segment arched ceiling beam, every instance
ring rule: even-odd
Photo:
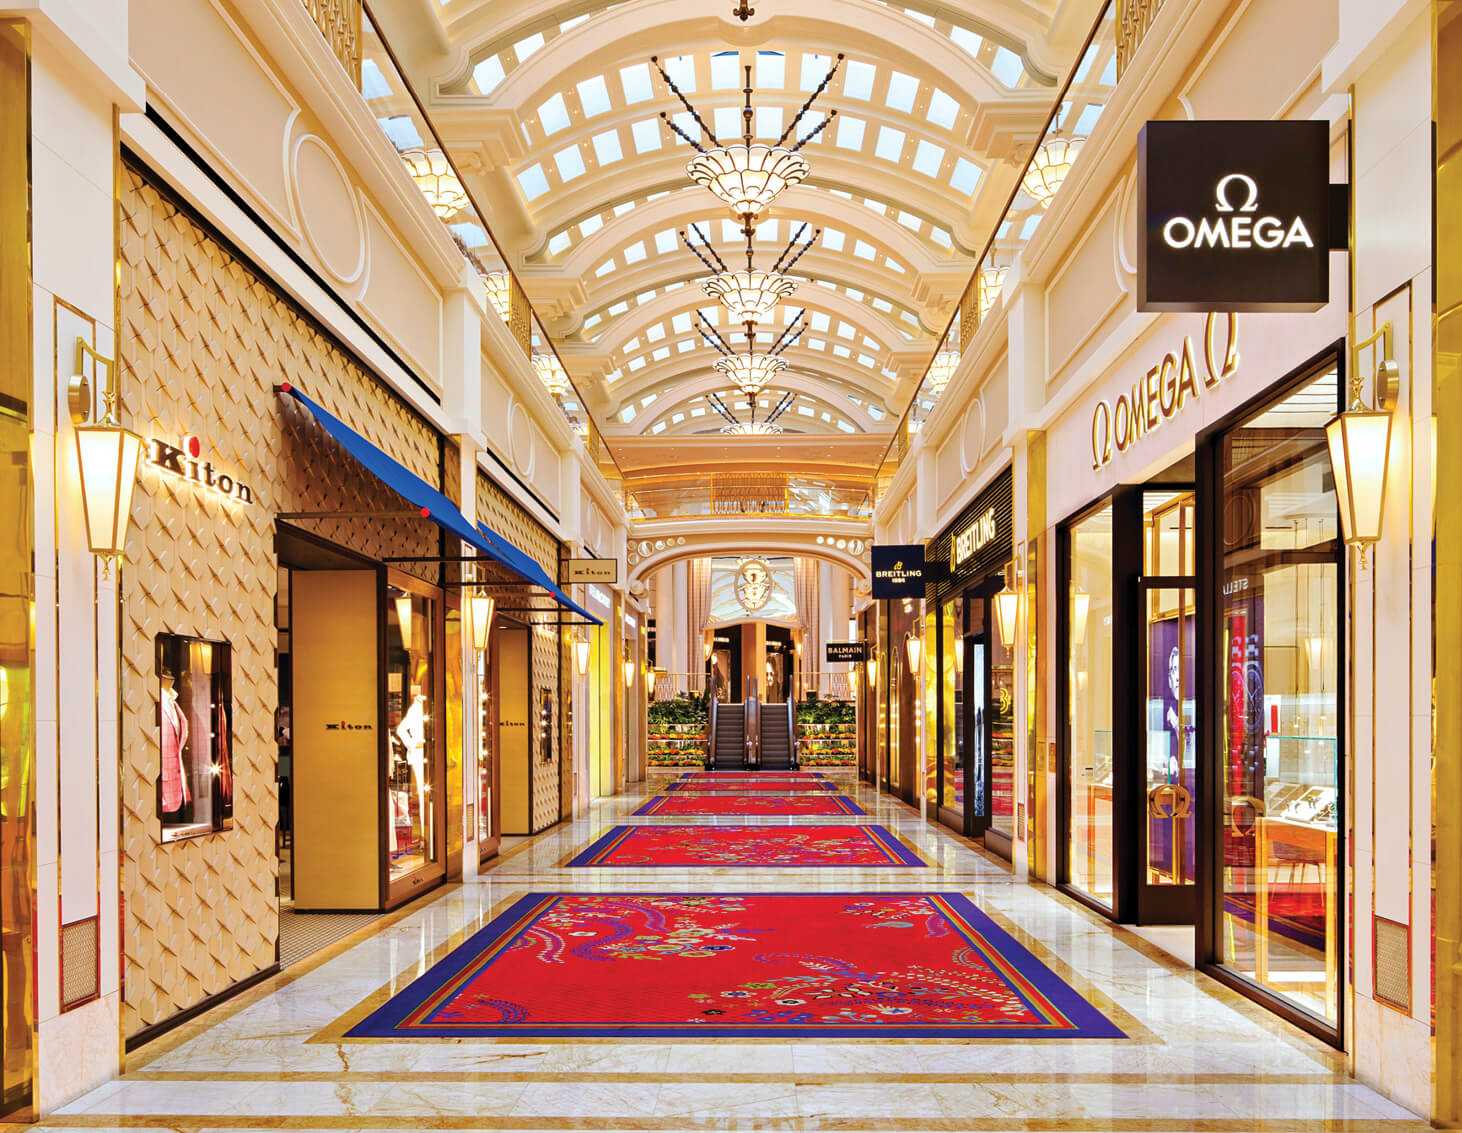
[[[606,402],[616,409],[651,392],[657,392],[714,374],[722,388],[728,384],[713,368],[715,354],[707,348],[698,352],[672,356],[664,361],[650,364],[635,373],[627,373],[612,383],[605,383]],[[895,394],[898,383],[882,375],[824,352],[794,348],[783,355],[788,359],[790,372],[786,385],[794,385],[808,376],[825,375],[841,383],[846,394],[860,397],[891,412],[888,402]],[[572,371],[573,363],[565,356],[565,363]],[[925,352],[932,355],[932,345]]]
[[[807,397],[866,432],[891,431],[895,422],[889,417],[877,422],[863,409],[853,404],[847,396],[850,391],[811,375],[799,374],[792,381],[774,386],[774,394],[764,395],[774,402],[781,393],[790,391]],[[634,420],[628,423],[621,422],[617,411],[611,419],[614,429],[606,428],[606,435],[612,436],[614,432],[639,433],[678,410],[683,410],[691,402],[708,394],[724,391],[728,386],[723,376],[713,373],[688,381],[676,382],[671,392],[662,393],[652,405],[640,410]]]
[[[819,534],[860,539],[866,547],[871,541],[871,525],[833,521],[817,523],[819,530],[808,531],[805,519],[795,518],[739,516],[735,535],[728,535],[721,524],[714,531],[706,532],[704,520],[668,521],[643,529],[654,534],[649,540],[632,539],[627,582],[641,579],[663,567],[694,558],[734,555],[802,556],[841,567],[859,580],[868,581],[871,570],[860,556],[816,541]],[[676,539],[683,537],[686,541],[642,554],[638,548],[642,542],[648,542],[652,548],[656,539],[662,538],[662,533]]]

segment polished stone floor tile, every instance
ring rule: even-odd
[[[696,822],[790,826],[836,822],[883,825],[919,850],[929,868],[735,869],[572,869],[564,864],[615,825],[690,821],[631,816],[652,791],[643,788],[595,804],[587,815],[533,838],[516,841],[484,873],[318,955],[131,1055],[127,1077],[94,1091],[37,1127],[45,1131],[80,1128],[181,1133],[269,1128],[396,1133],[425,1129],[468,1131],[790,1129],[1099,1133],[1343,1133],[1379,1130],[1418,1133],[1429,1126],[1346,1075],[1345,1057],[1221,987],[1135,934],[1115,927],[1046,886],[1014,880],[1007,865],[923,820],[918,812],[841,777],[839,787],[868,812],[865,816],[705,817]],[[528,891],[611,892],[958,892],[968,897],[1132,1036],[1124,1040],[843,1041],[359,1040],[344,1037],[349,1027]]]

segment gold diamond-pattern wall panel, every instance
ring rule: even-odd
[[[438,436],[275,289],[252,272],[139,173],[128,168],[122,186],[119,355],[124,420],[142,436],[181,446],[189,435],[199,438],[201,459],[250,490],[252,502],[242,502],[143,462],[135,495],[123,579],[123,843],[126,910],[124,1031],[131,1036],[273,964],[277,931],[275,832],[277,813],[274,713],[277,705],[275,515],[283,511],[399,511],[404,505],[329,440],[303,407],[274,390],[288,380],[429,482],[441,483]],[[232,643],[234,826],[225,832],[162,845],[154,792],[159,770],[154,639],[162,631]],[[300,526],[367,556],[436,553],[436,529],[420,519],[380,518],[301,521]]]
[[[565,751],[572,750],[563,726],[566,690],[560,687],[561,669],[569,663],[560,657],[563,637],[556,626],[533,630],[531,642],[533,746],[532,827],[535,832],[556,823],[560,817],[560,767]],[[557,539],[480,469],[477,478],[477,518],[512,542],[542,566],[552,580],[558,578],[560,545]],[[548,724],[555,732],[549,745],[554,757],[548,762],[538,758],[540,730],[545,725],[540,708],[544,690],[554,697],[554,711]],[[545,602],[505,601],[523,598],[523,588],[506,588],[497,594],[504,605],[549,605]]]

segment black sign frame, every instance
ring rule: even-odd
[[[832,664],[841,664],[848,663],[854,664],[866,662],[868,654],[868,642],[860,640],[848,642],[825,642],[825,663]]]
[[[871,593],[874,600],[923,598],[925,588],[925,548],[923,544],[874,544],[871,549],[872,585]]]
[[[1137,168],[1137,310],[1147,312],[1313,312],[1329,302],[1329,266],[1334,200],[1329,180],[1330,122],[1322,121],[1148,121],[1139,133]]]

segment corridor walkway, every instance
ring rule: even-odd
[[[1346,1076],[1343,1057],[1045,887],[1014,882],[1006,866],[844,775],[829,778],[867,814],[632,814],[665,793],[663,775],[648,787],[596,805],[589,816],[519,844],[482,877],[381,921],[133,1055],[124,1079],[84,1096],[39,1129],[539,1130],[699,1129],[1268,1131],[1421,1130],[1428,1126]],[[828,1038],[763,1039],[555,1037],[531,1039],[351,1036],[411,982],[528,894],[962,894],[1038,958],[1126,1038],[906,1039]],[[821,853],[799,828],[883,828],[867,845],[889,848],[887,859],[869,863],[746,867],[619,864],[608,848],[616,827],[685,827],[776,828]],[[790,788],[780,785],[738,787],[744,797],[770,798]],[[674,853],[694,854],[694,839],[679,838]],[[604,864],[568,866],[592,851]],[[797,787],[789,797],[829,794]]]

